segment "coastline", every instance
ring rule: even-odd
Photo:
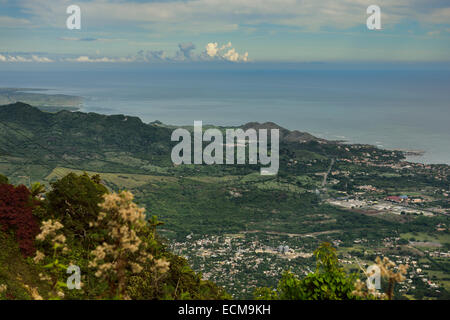
[[[91,112],[108,115],[117,114],[126,114],[121,112],[103,112],[97,108],[95,111],[89,111],[90,107],[86,103],[87,98],[80,95],[72,95],[66,94],[64,90],[41,88],[8,88],[0,88],[0,100],[5,91],[10,92],[28,95],[29,99],[35,98],[39,101],[47,101],[47,103],[38,102],[36,103],[30,103],[26,101],[21,101],[32,105],[46,112],[55,112],[64,111],[89,113]],[[417,163],[427,165],[437,165],[441,164],[450,165],[450,160],[442,163],[432,161],[433,157],[430,151],[414,149],[415,148],[393,147],[386,147],[377,141],[377,143],[367,143],[359,141],[355,141],[358,137],[352,138],[326,134],[319,134],[315,133],[314,136],[334,143],[351,144],[349,145],[362,144],[369,145],[383,150],[398,151],[402,152],[405,157],[405,161],[413,163]],[[133,114],[127,114],[132,116],[139,117],[142,121],[142,114],[137,113]],[[181,125],[175,125],[165,124],[168,126],[181,127],[188,126],[191,124]],[[57,105],[51,99],[58,99],[61,103]],[[223,127],[225,125],[219,125],[215,124],[212,126]],[[245,125],[245,124],[235,125],[237,127]],[[317,130],[310,130],[316,133]],[[298,130],[296,128],[292,131]],[[332,139],[335,137],[339,139]]]
[[[38,88],[27,88],[3,87],[0,90],[0,105],[4,105],[19,102],[27,103],[40,109],[43,111],[52,112],[57,112],[62,110],[75,111],[79,111],[82,107],[84,98],[80,96],[71,95],[60,93],[48,93],[52,89]]]

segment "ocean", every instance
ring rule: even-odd
[[[319,137],[334,140],[345,140],[351,143],[366,143],[389,149],[419,150],[425,152],[423,156],[409,157],[409,161],[450,164],[450,70],[353,70],[317,68],[266,68],[262,66],[247,68],[178,68],[173,66],[169,68],[115,69],[106,68],[64,71],[46,70],[22,71],[0,71],[0,87],[47,88],[49,93],[61,93],[81,96],[85,99],[81,111],[108,114],[126,114],[140,117],[144,122],[159,120],[166,124],[181,125],[192,125],[194,120],[202,120],[204,124],[227,125],[240,125],[251,121],[274,122],[284,127],[308,132]]]

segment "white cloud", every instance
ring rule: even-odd
[[[231,49],[224,54],[224,58],[230,61],[237,62],[239,59],[239,54],[235,51],[234,47],[233,49]]]
[[[63,60],[67,62],[72,62],[103,63],[123,63],[132,62],[136,61],[135,58],[125,57],[114,58],[106,57],[92,58],[88,56],[80,56],[76,58],[67,58]]]
[[[175,55],[171,55],[162,50],[139,51],[134,61],[147,62],[166,62],[195,61],[220,61],[243,62],[248,62],[248,53],[240,54],[233,48],[231,42],[221,46],[216,42],[211,42],[206,45],[205,50],[199,54],[194,53],[195,45],[189,42],[187,43],[179,44],[179,48]]]
[[[96,56],[82,55],[78,56],[74,56],[51,54],[52,58],[44,56],[36,52],[28,52],[4,53],[0,54],[0,62],[29,62],[48,63],[57,61],[61,62],[84,63],[120,63],[143,62],[189,62],[214,61],[248,62],[248,53],[240,54],[232,46],[231,42],[221,46],[216,42],[207,44],[204,51],[198,54],[194,51],[196,47],[192,42],[178,44],[178,49],[174,55],[170,55],[163,50],[158,50],[140,51],[136,54],[125,57],[117,57],[99,56],[99,49]]]
[[[208,43],[206,46],[206,54],[211,57],[214,58],[217,54],[219,50],[218,47],[218,43]]]
[[[35,55],[32,55],[32,60],[35,62],[43,62],[47,63],[52,62],[54,61],[46,57],[39,57]]]
[[[225,60],[233,62],[248,62],[248,51],[241,55],[232,47],[231,41],[219,48],[218,42],[209,43],[206,45],[204,55],[213,59],[218,59]]]
[[[53,60],[49,58],[45,57],[41,57],[36,55],[32,55],[29,57],[25,57],[21,55],[4,55],[0,54],[0,62],[31,62],[46,63],[53,62]]]

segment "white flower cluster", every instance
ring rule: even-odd
[[[110,194],[104,196],[104,201],[101,205],[102,210],[98,217],[97,221],[90,226],[101,227],[108,231],[107,240],[91,252],[93,259],[88,266],[96,269],[95,276],[107,278],[113,274],[119,278],[119,286],[124,280],[125,272],[140,273],[143,269],[142,264],[148,261],[152,261],[154,257],[148,252],[147,243],[140,238],[138,234],[146,225],[145,209],[138,207],[133,201],[133,194],[124,190],[123,192]],[[162,273],[167,272],[169,267],[169,263],[163,259],[155,260],[155,268]]]
[[[66,244],[66,238],[62,232],[64,226],[59,222],[55,220],[50,219],[43,222],[41,226],[41,232],[36,236],[36,240],[42,242],[49,241],[55,249],[60,249],[63,253],[67,253],[69,250]],[[36,255],[33,259],[35,263],[39,263],[45,258],[45,254],[37,250]]]

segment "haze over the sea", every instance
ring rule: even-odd
[[[123,114],[139,116],[144,122],[159,120],[168,124],[185,125],[197,120],[216,125],[239,125],[252,121],[271,121],[287,128],[310,132],[317,136],[334,140],[346,140],[353,143],[367,143],[386,148],[421,150],[427,152],[422,156],[409,159],[417,162],[450,164],[450,72],[448,68],[366,68],[336,67],[318,64],[304,65],[270,65],[256,64],[243,67],[215,66],[197,68],[175,65],[167,67],[122,69],[98,68],[94,70],[50,71],[46,70],[2,71],[0,87],[48,88],[50,93],[56,92],[81,96],[85,98],[82,111],[109,114]]]

